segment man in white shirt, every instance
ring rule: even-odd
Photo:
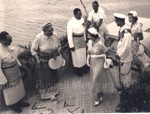
[[[105,45],[106,35],[104,34],[107,34],[107,30],[105,22],[106,16],[104,11],[102,7],[100,7],[97,1],[94,1],[92,4],[93,10],[89,13],[88,18],[88,23],[87,27],[88,29],[91,25],[92,26],[97,29],[98,33],[99,32],[103,39],[102,40]]]
[[[130,29],[129,29],[125,23],[125,20],[126,16],[122,14],[118,13],[114,13],[115,23],[116,21],[117,26],[121,27],[120,28],[119,33],[119,39],[117,47],[116,57],[119,58],[120,62],[121,62],[120,67],[121,82],[122,82],[124,88],[128,88],[131,84],[132,83],[131,78],[131,69],[132,53],[132,37]]]
[[[69,45],[71,52],[73,65],[75,69],[75,74],[76,72],[77,76],[82,76],[82,75],[85,70],[84,70],[86,67],[86,53],[85,34],[84,19],[82,17],[82,13],[80,9],[79,8],[75,8],[73,12],[74,13],[74,17],[72,17],[67,24],[67,36],[69,44]]]

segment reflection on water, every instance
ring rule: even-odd
[[[69,19],[73,16],[72,14],[72,10],[76,7],[77,7],[81,8],[83,12],[83,16],[85,16],[85,13],[83,8],[80,2],[80,0],[0,0],[0,31],[5,30],[6,30],[11,33],[13,37],[15,42],[20,43],[29,41],[33,41],[34,38],[41,30],[42,25],[47,22],[51,22],[54,26],[54,28],[59,35],[63,35],[66,34],[66,25]],[[149,8],[150,4],[150,0],[99,0],[100,5],[104,8],[105,12],[106,12],[107,18],[106,22],[108,23],[112,21],[113,21],[113,13],[116,12],[127,14],[129,10],[135,10],[138,12],[139,16],[146,17],[150,18]],[[84,3],[88,12],[92,9],[91,5],[92,1],[90,0],[83,0]]]

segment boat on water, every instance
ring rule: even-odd
[[[133,63],[131,69],[134,71],[136,71],[139,73],[138,76],[137,76],[138,75],[133,73],[135,72],[132,72],[133,77],[136,75],[138,78],[138,82],[133,83],[130,87],[130,91],[131,89],[132,91],[129,95],[128,91],[127,93],[123,93],[126,91],[124,90],[122,90],[122,94],[120,94],[120,100],[121,98],[123,99],[116,107],[116,112],[148,112],[150,111],[149,108],[150,105],[149,102],[147,102],[149,99],[150,92],[147,91],[147,88],[143,87],[141,88],[137,86],[142,84],[144,84],[142,85],[148,84],[148,86],[150,86],[149,79],[150,81],[149,75],[150,77],[150,73],[142,72],[140,72],[137,66]],[[115,21],[107,25],[108,31],[106,44],[109,48],[110,46],[109,55],[113,60],[115,60],[116,56],[116,54],[118,39],[120,37],[118,37],[120,26],[119,28],[115,22]],[[150,19],[148,18],[138,17],[138,22],[142,23],[143,27],[142,25],[143,35],[144,39],[140,41],[144,48],[145,53],[150,59],[150,27],[149,22],[150,24]],[[133,88],[136,87],[138,88]],[[127,95],[128,93],[128,96],[125,95]],[[117,63],[116,65],[118,65]],[[127,20],[126,21],[127,23]],[[141,95],[143,96],[140,96]],[[131,104],[133,105],[130,105]],[[134,109],[136,110],[133,110]]]
[[[148,18],[138,17],[138,22],[142,23],[143,27],[142,25],[144,39],[142,40],[141,41],[141,42],[143,45],[145,49],[146,54],[150,57],[150,26],[149,22],[150,24],[150,19]],[[113,53],[115,53],[117,48],[117,45],[116,45],[118,41],[117,42],[118,38],[118,34],[119,28],[116,24],[117,23],[113,22],[107,25],[108,31],[106,45],[109,46],[110,46],[114,43],[113,47],[114,46],[111,54],[114,55]]]

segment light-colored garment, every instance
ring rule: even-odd
[[[25,91],[21,77],[21,74],[19,69],[18,64],[16,60],[12,54],[13,53],[10,53],[9,47],[4,46],[0,44],[0,57],[2,61],[2,67],[1,69],[6,77],[8,82],[5,86],[3,90],[3,92],[5,100],[6,105],[11,105],[18,102],[19,101],[25,96]]]
[[[104,23],[105,25],[105,22],[106,16],[104,11],[103,8],[99,7],[97,14],[94,10],[90,11],[88,18],[88,21],[94,22],[98,23],[99,21],[99,19],[103,19],[103,21],[101,27]]]
[[[142,24],[138,22],[137,21],[134,25],[130,24],[129,26],[131,29],[132,34],[137,33],[142,33],[143,32],[142,29]]]
[[[90,71],[92,79],[92,92],[97,93],[101,92],[105,89],[107,80],[108,78],[107,74],[107,70],[104,69],[104,61],[105,61],[104,57],[100,57],[94,58],[96,57],[91,57],[90,61]],[[93,44],[93,45],[89,50],[88,48],[88,52],[92,53],[91,54],[91,56],[94,55],[102,55],[107,52],[108,49],[105,46],[101,40],[100,39],[97,43]]]
[[[74,67],[80,68],[84,66],[86,63],[86,48],[80,48],[78,49],[73,52],[71,50],[72,60]]]
[[[123,62],[131,62],[132,60],[132,45],[131,47],[132,42],[132,38],[131,33],[127,32],[123,34],[123,35],[120,39],[117,46],[117,52],[116,52],[119,57],[120,57],[120,61]],[[124,26],[120,28],[120,32],[121,32],[125,29],[129,29],[128,28],[125,24]]]
[[[85,39],[86,41],[85,37],[85,33],[84,20],[82,17],[80,20],[78,20],[74,17],[70,20],[69,21],[67,25],[67,36],[69,44],[69,47],[72,48],[74,47],[75,49],[75,51],[71,51],[73,66],[79,68],[83,67],[86,63],[86,50]]]
[[[49,37],[45,35],[43,31],[37,35],[33,42],[31,47],[31,51],[32,55],[38,54],[37,53],[37,51],[48,53],[52,53],[52,51],[58,49],[58,48],[60,44],[60,39],[59,39],[57,34],[55,33],[51,36]]]
[[[6,105],[11,105],[16,103],[22,99],[25,95],[25,91],[24,86],[22,80],[20,80],[18,84],[14,87],[10,88],[7,88],[3,89],[3,92]]]
[[[150,59],[146,54],[144,48],[142,44],[140,44],[139,47],[139,51],[137,52],[138,56],[138,59],[142,62],[141,66],[142,64],[142,67],[146,67],[150,66]]]
[[[133,60],[133,64],[138,65],[139,59],[138,61],[137,53],[139,50],[139,44],[140,42],[134,40],[134,34],[137,33],[142,33],[142,24],[138,22],[136,22],[133,26],[131,22],[129,26],[130,27],[132,34],[132,46]]]
[[[122,66],[120,68],[121,78],[121,82],[122,82],[124,87],[128,87],[132,84],[131,71],[131,62],[124,62]]]
[[[94,10],[91,10],[88,17],[88,22],[89,20],[92,24],[95,23],[99,23],[99,20],[102,19],[103,20],[102,23],[99,28],[99,32],[102,37],[103,40],[101,41],[104,41],[103,43],[105,44],[105,40],[104,39],[103,35],[108,33],[108,32],[105,22],[106,16],[104,11],[102,7],[99,7],[97,14]]]
[[[127,30],[122,36],[121,34],[121,37],[118,43],[117,48],[117,52],[116,52],[117,54],[120,58],[120,62],[121,62],[124,64],[120,66],[120,70],[121,68],[120,72],[121,78],[123,80],[121,80],[123,84],[123,86],[128,87],[131,85],[131,69],[132,53],[132,37],[131,32],[130,34]],[[119,32],[122,33],[123,30],[124,32],[124,30],[129,28],[125,25],[122,27],[121,27]]]
[[[73,38],[74,40],[73,35],[74,34],[78,34],[76,35],[80,34],[78,35],[83,34],[85,34],[84,19],[82,18],[79,20],[78,20],[74,17],[73,16],[71,20],[69,20],[69,22],[67,24],[67,36],[69,44],[70,49],[71,48],[74,47],[74,43]],[[85,40],[85,35],[84,38]]]
[[[136,61],[138,65],[139,64],[141,66],[142,70],[146,72],[150,72],[150,59],[145,52],[144,48],[142,44],[140,44],[139,47],[139,51],[138,51],[136,56],[137,56],[138,61]]]

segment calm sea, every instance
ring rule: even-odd
[[[82,9],[83,15],[84,17],[86,14],[80,2],[80,0],[0,0],[0,31],[6,30],[7,31],[13,36],[14,42],[15,43],[26,43],[33,40],[37,34],[41,31],[41,27],[42,27],[44,23],[51,22],[53,25],[56,32],[61,36],[66,34],[66,25],[69,19],[73,16],[72,12],[75,7],[78,7]],[[150,18],[150,12],[149,14],[150,8],[150,0],[98,0],[100,4],[104,9],[106,13],[107,17],[107,18],[106,22],[109,23],[113,21],[113,13],[118,12],[126,14],[131,10],[135,10],[138,12],[139,16],[144,17]],[[83,0],[84,5],[85,5],[88,12],[92,9],[91,2],[92,4],[93,0]]]

